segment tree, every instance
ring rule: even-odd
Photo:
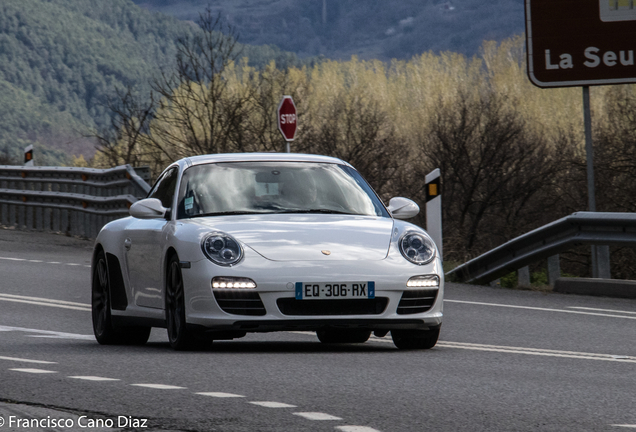
[[[443,211],[446,259],[462,261],[498,245],[523,232],[543,218],[540,214],[556,204],[558,197],[550,194],[550,186],[557,184],[556,177],[564,169],[561,159],[567,150],[559,143],[553,143],[550,147],[547,142],[529,131],[520,115],[500,96],[486,93],[473,98],[463,94],[452,104],[442,104],[432,124],[428,140],[423,144],[422,151],[428,158],[427,171],[439,167],[442,173]]]

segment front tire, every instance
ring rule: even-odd
[[[371,330],[355,329],[322,329],[315,332],[320,342],[329,344],[334,343],[363,343],[367,341],[371,334]]]
[[[436,327],[428,330],[392,330],[391,333],[394,344],[399,349],[412,350],[429,349],[434,347],[438,340],[441,326]]]
[[[139,326],[131,327],[116,327],[113,325],[110,305],[110,284],[105,253],[101,250],[96,258],[92,281],[91,300],[92,318],[94,334],[98,343],[105,345],[142,345],[146,343],[150,334],[151,328]]]
[[[166,290],[165,303],[167,331],[170,345],[174,350],[186,350],[193,349],[195,345],[195,335],[187,329],[185,314],[185,308],[184,287],[179,260],[177,256],[173,254],[168,264],[166,283]]]

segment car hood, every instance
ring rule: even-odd
[[[222,231],[229,234],[267,259],[278,261],[343,260],[382,260],[387,256],[393,227],[393,220],[388,218],[364,216],[340,215],[251,215],[212,217],[190,220],[213,231]]]

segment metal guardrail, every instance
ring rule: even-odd
[[[131,166],[126,165],[108,169],[79,168],[71,167],[44,167],[0,166],[0,221],[2,225],[28,230],[60,232],[90,238],[95,238],[102,226],[112,220],[127,216],[130,205],[139,199],[146,196],[150,187],[136,172]]]
[[[562,252],[579,245],[624,245],[636,246],[636,213],[628,213],[577,212],[518,237],[492,250],[457,267],[447,274],[450,279],[460,282],[481,284],[489,282],[519,269],[539,260],[553,257]]]

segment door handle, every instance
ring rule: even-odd
[[[124,241],[124,246],[127,251],[131,249],[132,243],[131,239],[130,238],[126,238]]]

